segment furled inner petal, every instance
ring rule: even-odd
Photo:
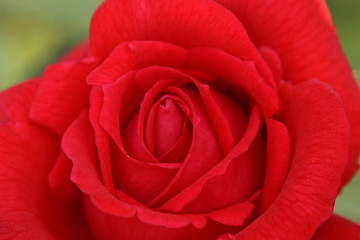
[[[200,81],[194,81],[197,87],[202,98],[208,114],[218,138],[219,141],[222,147],[223,153],[227,154],[241,138],[246,128],[248,117],[248,113],[244,106],[240,104],[239,100],[234,97],[226,95],[216,90],[208,84],[201,83]]]
[[[191,48],[189,51],[189,56],[187,60],[186,68],[200,71],[204,71],[218,77],[218,81],[216,83],[216,88],[223,89],[225,88],[227,93],[238,96],[243,95],[245,102],[249,102],[251,98],[256,101],[264,115],[270,117],[276,112],[279,106],[279,100],[275,89],[268,85],[255,66],[253,61],[244,61],[218,49],[206,48]]]
[[[142,162],[157,163],[156,159],[146,147],[143,141],[142,141],[137,133],[137,128],[139,121],[139,112],[136,112],[130,120],[124,127],[122,131],[123,144],[124,148],[123,151],[132,158]]]
[[[264,165],[264,145],[263,136],[259,132],[261,121],[259,111],[256,105],[250,115],[249,122],[245,134],[239,142],[228,155],[205,174],[177,194],[166,202],[159,208],[162,210],[177,212],[183,211],[192,212],[203,212],[209,210],[214,210],[246,200],[249,196],[262,187]],[[234,184],[238,184],[237,188],[233,188]]]
[[[139,161],[125,154],[118,148],[116,144],[112,142],[111,147],[112,167],[114,178],[114,182],[115,188],[122,191],[141,203],[145,204],[157,196],[168,184],[173,178],[180,167],[180,163],[150,163]]]
[[[273,202],[280,191],[289,170],[290,162],[290,148],[291,142],[289,134],[285,124],[280,122],[273,119],[269,119],[266,123],[267,129],[267,136],[266,169],[265,175],[264,188],[261,201],[261,206],[260,211],[262,212],[266,210]]]
[[[160,162],[179,162],[183,161],[187,153],[191,143],[191,133],[189,134],[191,130],[191,125],[182,108],[186,108],[189,111],[187,107],[180,98],[172,95],[164,95],[156,102],[149,112],[148,116],[145,136],[146,140],[146,144],[148,148]]]
[[[155,119],[154,130],[154,153],[156,157],[165,153],[177,142],[181,135],[183,129],[184,115],[182,112],[171,99],[164,99],[158,106],[157,110],[157,114]]]
[[[101,87],[95,86],[92,89],[90,96],[91,102],[89,113],[89,118],[95,134],[95,142],[97,150],[98,160],[98,165],[101,172],[99,173],[102,178],[102,181],[107,189],[114,194],[115,192],[111,167],[111,162],[109,146],[109,139],[108,135],[100,125],[98,120],[100,111],[103,104],[103,97],[104,95]]]
[[[158,157],[158,161],[161,162],[183,162],[185,158],[189,151],[192,141],[192,134],[193,130],[191,122],[190,122],[188,118],[184,123],[183,130],[182,134],[178,141],[169,151],[162,155]]]
[[[235,204],[246,201],[251,195],[262,187],[264,182],[265,156],[266,151],[265,144],[264,132],[260,131],[256,137],[251,143],[249,148],[245,153],[238,152],[239,156],[234,155],[233,159],[231,159],[223,174],[213,177],[211,172],[203,176],[208,179],[207,180],[199,194],[190,202],[185,206],[182,212],[188,212],[195,213],[219,209]]]
[[[172,181],[163,192],[148,204],[157,205],[169,198],[183,189],[205,173],[223,158],[222,152],[203,103],[197,91],[189,87],[183,87],[182,89],[174,87],[166,89],[173,92],[172,93],[182,97],[190,108],[192,113],[193,135],[191,146],[183,164]]]
[[[100,124],[114,141],[113,150],[117,155],[112,156],[114,178],[119,189],[143,203],[152,207],[159,207],[179,193],[205,174],[230,152],[233,147],[242,139],[248,122],[248,111],[257,101],[262,111],[269,105],[270,110],[264,114],[270,114],[277,109],[277,98],[273,89],[263,81],[251,62],[243,62],[223,52],[212,49],[192,49],[189,60],[184,67],[188,69],[188,73],[205,71],[205,67],[211,70],[210,74],[216,75],[215,82],[200,82],[192,77],[176,69],[158,66],[151,66],[132,73],[127,74],[114,82],[104,86],[104,103],[100,118]],[[165,95],[169,96],[165,103],[173,107],[173,113],[184,116],[177,120],[177,127],[164,126],[169,130],[164,131],[156,130],[164,127],[155,124],[175,123],[176,121],[158,121],[161,103],[155,102]],[[162,182],[160,187],[150,193],[139,189],[144,189],[143,184],[147,181],[151,181],[150,185],[155,186],[151,176],[156,176],[157,172],[145,168],[159,164],[158,169],[172,169],[162,178],[170,180]],[[205,58],[204,54],[213,59],[220,57],[225,63],[229,63],[223,74]],[[131,174],[139,168],[147,172],[145,179],[141,174],[129,175],[123,170],[131,165]],[[247,94],[240,96],[233,89],[229,95],[220,93],[227,90],[226,86]],[[170,157],[175,151],[187,153],[175,160]],[[239,68],[245,70],[240,76],[235,74],[233,68]],[[182,208],[195,198],[182,201]],[[184,162],[180,165],[165,165],[160,163],[175,163]],[[245,99],[250,103],[243,106],[239,103]],[[131,101],[134,94],[143,98]],[[261,93],[253,96],[257,88],[261,89]],[[119,116],[120,120],[112,120],[111,116]],[[187,149],[185,142],[191,142],[191,146]],[[267,96],[271,97],[270,102],[266,103]],[[220,91],[216,92],[213,88],[220,87]],[[196,59],[202,63],[194,63]],[[130,180],[124,179],[125,174]],[[174,138],[169,142],[169,136]]]

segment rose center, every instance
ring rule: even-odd
[[[186,153],[191,141],[191,133],[189,120],[184,112],[187,108],[179,98],[171,95],[164,95],[152,106],[149,112],[146,125],[146,130],[145,134],[146,144],[149,149],[159,161],[174,162],[184,161],[176,156],[176,160],[166,155],[173,155],[170,153],[179,148]]]

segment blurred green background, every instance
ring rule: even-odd
[[[59,56],[88,35],[88,25],[92,14],[101,0],[0,0],[0,90],[5,88],[15,83],[41,74],[46,65],[55,61]],[[328,0],[328,5],[332,13],[334,23],[337,29],[341,43],[356,77],[359,83],[360,81],[360,0]],[[337,199],[335,207],[336,212],[353,220],[360,223],[360,174],[357,175]]]

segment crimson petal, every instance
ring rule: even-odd
[[[344,240],[342,239],[351,240],[358,240],[360,236],[360,225],[354,222],[352,222],[340,216],[333,214],[330,218],[319,227],[315,233],[312,239],[313,240]]]
[[[349,126],[341,99],[331,87],[319,81],[312,80],[295,86],[287,84],[281,87],[282,100],[285,104],[286,124],[290,130],[290,136],[292,140],[292,162],[288,175],[278,196],[269,208],[246,228],[236,235],[236,239],[310,239],[319,225],[327,219],[332,212],[335,200],[341,181],[341,175],[347,163],[349,138]]]
[[[77,116],[81,109],[88,106],[90,90],[90,86],[86,85],[85,78],[95,65],[81,62],[66,62],[64,63],[59,63],[48,66],[45,71],[30,110],[30,118],[35,121],[49,128],[59,134],[62,134],[70,124]]]
[[[219,176],[221,176],[225,174],[231,163],[236,158],[246,152],[249,147],[257,135],[259,130],[260,124],[260,114],[258,108],[254,107],[253,111],[250,117],[247,129],[243,137],[240,141],[228,155],[226,155],[224,159],[216,165],[208,172],[202,176],[189,186],[170,199],[162,205],[159,209],[164,210],[175,212],[179,212],[188,204],[195,199],[202,191],[205,187],[207,183]]]
[[[211,47],[221,49],[241,59],[253,61],[260,74],[271,87],[276,88],[275,83],[269,68],[263,60],[249,38],[246,30],[234,15],[229,11],[213,1],[201,0],[197,0],[196,4],[191,0],[182,0],[174,1],[160,0],[156,1],[126,0],[120,2],[116,0],[107,0],[99,7],[93,16],[90,28],[90,55],[99,59],[103,59],[109,55],[117,45],[127,41],[140,40],[155,40],[172,43],[180,46],[189,47]]]
[[[39,84],[39,80],[30,80],[0,93],[0,111],[4,117],[0,123],[0,136],[2,143],[0,147],[0,159],[1,163],[0,174],[1,182],[0,193],[2,200],[0,206],[0,226],[2,239],[69,239],[73,240],[80,239],[92,239],[87,228],[79,203],[71,204],[61,204],[52,195],[47,184],[47,177],[60,151],[58,136],[32,122],[28,118],[30,105]]]
[[[287,175],[289,169],[290,161],[290,137],[287,129],[284,124],[273,119],[269,119],[266,123],[267,127],[267,143],[266,170],[264,184],[264,188],[261,203],[261,212],[265,211],[272,203],[275,199],[280,190]]]
[[[274,50],[279,56],[283,67],[284,79],[296,83],[307,81],[310,79],[316,79],[329,84],[340,94],[344,102],[346,113],[350,122],[351,132],[351,138],[350,159],[342,180],[343,185],[349,181],[358,168],[357,160],[360,149],[360,91],[350,68],[342,51],[325,1],[321,0],[305,0],[301,1],[293,0],[269,0],[260,2],[247,0],[216,0],[221,4],[234,13],[246,28],[252,41],[258,46],[267,46]]]

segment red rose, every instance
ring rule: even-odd
[[[0,239],[358,239],[359,225],[332,214],[334,202],[340,186],[348,182],[357,169],[357,159],[360,148],[360,93],[340,48],[324,2],[305,0],[256,1],[158,0],[106,0],[93,15],[89,43],[82,44],[59,62],[48,67],[42,77],[28,81],[1,93],[1,170]]]

